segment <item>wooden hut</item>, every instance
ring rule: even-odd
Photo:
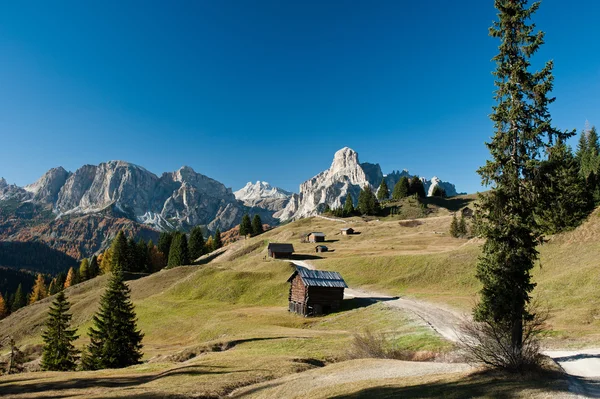
[[[296,270],[287,281],[291,283],[289,294],[289,311],[297,313],[304,316],[314,316],[326,314],[339,310],[343,301],[344,289],[348,287],[339,273],[335,272],[316,270],[311,270],[300,266],[296,266]]]
[[[344,235],[350,235],[354,234],[354,229],[352,228],[345,228],[341,229],[341,234]]]
[[[290,258],[294,251],[293,245],[288,243],[268,243],[268,256],[275,259],[284,258]]]
[[[318,253],[324,252],[328,252],[328,247],[324,245],[317,245],[315,248],[315,252]]]
[[[321,232],[312,232],[308,234],[307,239],[308,237],[308,242],[312,243],[323,242],[325,241],[325,234]]]
[[[461,210],[461,215],[464,217],[468,218],[472,218],[474,215],[474,211],[470,207],[466,207]]]

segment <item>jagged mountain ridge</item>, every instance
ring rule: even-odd
[[[241,189],[234,192],[235,197],[249,207],[275,213],[280,211],[286,207],[289,200],[293,194],[280,188],[271,186],[268,182],[258,181],[255,183],[249,182]]]
[[[332,208],[342,207],[347,195],[351,194],[356,205],[360,189],[367,184],[374,192],[385,178],[390,191],[402,176],[412,177],[407,170],[400,172],[393,172],[384,176],[379,164],[359,163],[358,153],[348,147],[344,147],[335,153],[333,161],[330,168],[304,182],[300,185],[300,193],[291,196],[286,207],[274,215],[283,221],[297,219],[314,215],[320,212],[327,205]],[[427,194],[432,195],[435,186],[441,186],[449,196],[458,195],[453,184],[442,181],[436,177],[429,180],[421,177]]]

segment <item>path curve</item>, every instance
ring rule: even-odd
[[[354,297],[361,298],[371,298],[375,301],[384,301],[388,305],[410,311],[419,317],[435,331],[449,341],[456,343],[461,342],[460,325],[469,316],[460,314],[454,310],[439,305],[420,300],[393,297],[375,292],[352,288],[347,288],[344,296],[350,298]],[[600,398],[600,349],[582,349],[580,350],[560,350],[544,351],[543,353],[551,358],[560,365],[568,376],[570,391],[578,397]],[[293,261],[294,264],[314,270],[312,265],[304,261]]]

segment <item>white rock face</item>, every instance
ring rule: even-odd
[[[9,200],[26,201],[32,199],[32,194],[24,189],[13,184],[8,184],[4,178],[0,178],[0,201]]]
[[[327,205],[331,208],[343,207],[347,194],[351,194],[356,207],[360,189],[367,186],[375,193],[384,177],[390,191],[402,176],[412,177],[406,169],[401,172],[393,172],[385,176],[382,173],[379,164],[363,163],[359,162],[358,154],[352,149],[345,147],[335,153],[333,161],[330,168],[300,185],[300,194],[291,196],[286,207],[273,215],[283,221],[311,216],[319,213]],[[432,181],[422,178],[426,192],[431,195],[436,184],[445,189],[448,196],[457,195],[454,185],[442,181],[435,176]]]
[[[70,214],[90,214],[112,209],[126,217],[141,223],[148,224],[160,230],[205,225],[213,231],[218,228],[223,231],[229,229],[237,224],[244,212],[243,207],[236,199],[232,192],[222,184],[201,174],[196,173],[191,167],[184,167],[175,172],[163,174],[160,178],[142,167],[123,161],[111,161],[98,165],[85,165],[72,174],[61,168],[52,169],[35,183],[26,187],[24,191],[36,202],[51,203],[58,217]],[[0,195],[9,189],[1,187],[8,186],[4,183],[0,183]]]

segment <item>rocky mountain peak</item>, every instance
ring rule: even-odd
[[[334,158],[330,168],[330,173],[337,173],[344,170],[356,168],[359,164],[358,153],[350,148],[348,147],[344,147],[336,152],[334,155]]]
[[[72,174],[61,167],[57,167],[49,170],[39,179],[35,183],[25,186],[24,189],[32,194],[35,201],[46,203],[54,203],[57,199],[60,190],[68,178]]]
[[[292,193],[286,191],[280,188],[271,186],[268,182],[260,181],[256,181],[256,183],[249,182],[241,189],[233,193],[237,199],[242,201],[251,200],[256,200],[268,198],[286,198],[290,197]]]

